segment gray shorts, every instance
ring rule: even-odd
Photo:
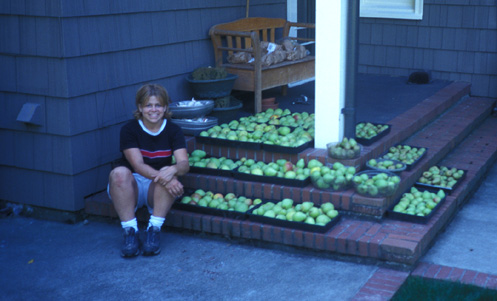
[[[137,183],[138,191],[138,197],[137,204],[135,208],[135,211],[139,208],[146,206],[150,214],[154,213],[153,212],[153,208],[149,206],[147,199],[148,199],[148,195],[149,187],[152,181],[152,180],[149,179],[137,173],[133,173],[134,178]],[[107,187],[107,192],[110,200],[111,198],[112,200],[110,193],[110,187],[109,183]]]

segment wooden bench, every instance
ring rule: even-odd
[[[292,27],[298,28],[315,29],[315,24],[290,22],[279,18],[262,18],[258,17],[240,19],[235,21],[212,26],[209,32],[214,48],[216,66],[226,68],[227,72],[238,75],[238,79],[234,83],[233,90],[250,91],[254,92],[256,114],[261,111],[261,105],[262,91],[272,88],[282,86],[282,93],[286,95],[286,89],[288,84],[313,78],[315,74],[315,56],[307,56],[301,59],[293,61],[285,61],[269,66],[262,66],[261,61],[262,54],[260,45],[261,41],[276,42],[280,38],[288,38],[300,42],[314,41],[314,39],[306,38],[288,37]],[[227,56],[239,52],[250,52],[254,59],[254,63],[232,64],[228,63]]]

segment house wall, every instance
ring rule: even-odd
[[[56,209],[75,211],[84,208],[84,197],[105,189],[111,161],[119,157],[118,143],[119,131],[123,123],[132,118],[135,91],[144,83],[153,82],[165,85],[173,101],[192,98],[184,77],[197,67],[214,64],[212,48],[208,33],[212,25],[245,17],[246,0],[139,1],[127,0],[114,1],[98,0],[5,0],[0,2],[0,182],[0,199]],[[286,17],[286,0],[252,0],[250,4],[250,16]]]
[[[431,70],[433,78],[447,80],[460,80],[472,83],[472,95],[478,96],[497,97],[497,0],[424,0],[424,12],[422,21],[408,20],[361,18],[359,44],[359,72],[363,73],[382,74],[408,76],[411,72],[424,69]]]

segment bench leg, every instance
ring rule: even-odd
[[[257,113],[261,112],[262,108],[262,92],[259,88],[258,90],[254,91],[254,97],[255,113]]]

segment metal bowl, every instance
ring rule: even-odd
[[[175,102],[170,105],[170,110],[172,113],[172,118],[177,119],[192,119],[201,117],[205,116],[211,112],[215,104],[213,100],[195,100],[191,99],[193,100]]]
[[[201,132],[210,128],[218,124],[218,119],[214,117],[207,116],[199,118],[191,119],[174,119],[173,122],[182,128],[182,130],[185,135],[189,135],[196,136]]]

